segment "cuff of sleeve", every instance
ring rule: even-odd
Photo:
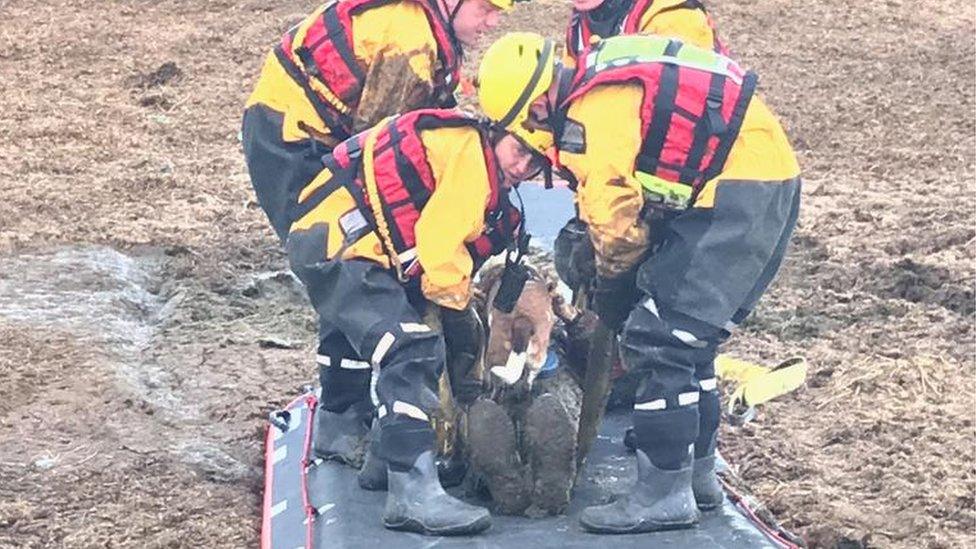
[[[456,285],[446,287],[433,284],[426,274],[422,276],[421,283],[422,292],[426,298],[436,304],[449,309],[458,310],[462,310],[466,308],[470,300],[470,279],[466,278]]]

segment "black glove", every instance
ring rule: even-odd
[[[636,273],[632,272],[612,278],[597,277],[596,284],[590,295],[591,299],[590,307],[599,317],[605,326],[615,332],[619,332],[634,306],[638,298],[639,293],[636,287]]]
[[[591,283],[596,274],[595,259],[595,252],[588,231],[588,226],[578,218],[573,218],[561,229],[555,241],[554,250],[554,260],[557,273],[560,277],[574,292]]]
[[[481,394],[481,381],[469,378],[469,374],[474,367],[481,354],[485,339],[485,329],[474,309],[470,306],[460,311],[443,307],[441,309],[441,323],[446,346],[446,362],[453,395],[460,404],[469,404]]]

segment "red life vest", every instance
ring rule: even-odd
[[[386,250],[387,254],[396,253],[400,258],[406,274],[414,276],[422,271],[416,261],[416,241],[415,226],[437,185],[420,136],[423,130],[451,127],[470,127],[476,129],[481,137],[485,164],[489,180],[490,194],[485,214],[486,231],[467,247],[477,268],[490,256],[500,252],[511,242],[520,219],[518,210],[512,206],[500,184],[501,175],[489,136],[486,122],[455,110],[424,109],[410,112],[390,119],[377,135],[374,150],[374,174],[382,211],[388,225],[394,250]],[[347,185],[361,212],[375,230],[376,224],[364,187],[362,152],[368,132],[362,132],[339,145],[322,161],[335,172],[352,169],[356,174]],[[337,187],[326,184],[303,202],[295,219],[312,209]]]
[[[636,171],[652,175],[669,182],[690,185],[695,194],[705,182],[720,174],[737,136],[755,88],[757,76],[726,57],[675,40],[656,36],[631,35],[616,37],[599,42],[580,56],[581,62],[573,74],[564,74],[558,101],[560,108],[553,120],[558,149],[570,152],[584,152],[573,148],[586,146],[581,127],[567,118],[569,106],[577,98],[598,86],[635,83],[643,86],[643,98],[640,113],[643,142],[635,163]]]
[[[632,5],[626,0],[621,4],[619,13],[612,15],[610,21],[612,32],[600,38],[608,38],[613,36],[639,33],[641,21],[652,5],[655,0],[633,0]],[[586,13],[573,10],[570,24],[567,30],[566,42],[567,46],[567,52],[575,58],[583,50],[589,47],[594,33],[590,19]],[[703,3],[698,0],[686,0],[680,4],[662,9],[659,13],[681,9],[701,10],[705,15],[707,23],[713,34],[713,50],[717,53],[728,56],[730,52],[719,40],[717,30]]]
[[[352,17],[364,11],[387,4],[391,0],[333,0],[308,28],[301,44],[294,43],[300,24],[285,34],[275,51],[279,60],[288,72],[303,85],[308,78],[313,78],[323,85],[344,105],[344,109],[335,104],[334,99],[306,88],[306,93],[318,96],[312,101],[320,115],[336,136],[342,139],[349,137],[352,122],[347,113],[357,107],[365,82],[368,67],[362,66],[355,56],[352,33]],[[435,71],[433,85],[437,105],[444,104],[451,97],[460,80],[461,48],[455,37],[449,23],[432,0],[410,0],[423,8],[438,46],[439,69]],[[303,72],[296,64],[297,60],[304,68]]]

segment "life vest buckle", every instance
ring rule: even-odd
[[[346,147],[348,158],[351,160],[359,159],[362,154],[363,150],[358,138],[354,137],[345,142],[347,143]]]
[[[711,135],[719,135],[723,134],[727,131],[728,126],[721,115],[722,99],[709,96],[706,100],[706,113]]]

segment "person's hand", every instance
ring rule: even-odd
[[[596,275],[595,254],[593,246],[588,233],[588,226],[578,218],[573,218],[561,229],[556,239],[554,247],[554,259],[556,270],[560,277],[574,292],[590,284]]]
[[[598,276],[596,284],[590,294],[591,300],[590,308],[596,313],[605,326],[615,332],[620,332],[637,299],[637,290],[635,284],[635,278],[631,273],[619,276],[611,278]]]
[[[470,379],[469,375],[481,354],[485,338],[484,326],[473,307],[470,306],[460,311],[444,307],[441,308],[441,322],[446,348],[446,364],[453,395],[460,404],[471,403],[481,392],[481,380]]]

